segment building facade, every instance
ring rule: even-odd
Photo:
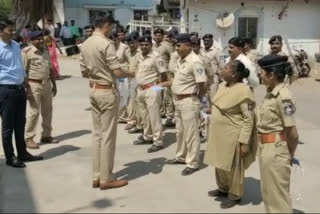
[[[256,48],[260,53],[265,54],[269,51],[268,39],[273,35],[282,35],[284,39],[284,51],[290,54],[294,54],[293,49],[305,49],[311,58],[319,51],[320,41],[320,1],[316,0],[223,0],[181,0],[181,5],[183,17],[189,27],[189,32],[194,31],[198,31],[202,36],[206,33],[210,33],[214,34],[217,45],[222,49],[226,50],[227,43],[229,39],[235,36],[251,37],[254,40]],[[234,14],[234,22],[231,27],[223,30],[217,26],[216,19],[224,13]]]
[[[64,17],[66,21],[75,20],[78,26],[84,26],[90,24],[92,24],[97,17],[105,15],[110,15],[114,17],[121,25],[126,26],[128,22],[132,19],[147,19],[148,15],[152,14],[155,9],[154,2],[153,0],[64,0]]]

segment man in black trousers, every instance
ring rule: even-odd
[[[15,29],[15,24],[11,21],[7,19],[1,19],[0,22],[0,113],[2,120],[2,141],[7,165],[9,166],[21,168],[25,166],[24,162],[36,161],[44,159],[40,156],[34,156],[27,152],[24,138],[26,118],[26,103],[28,87],[26,79],[26,74],[23,67],[19,43],[12,40]],[[13,133],[14,133],[18,158],[15,155],[12,140]]]

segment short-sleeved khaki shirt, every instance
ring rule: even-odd
[[[164,41],[159,44],[160,45],[154,44],[153,49],[155,51],[159,53],[162,58],[164,62],[165,66],[168,66],[170,60],[170,56],[172,52],[172,48],[168,42],[166,41]]]
[[[45,48],[42,52],[35,47],[35,46],[32,45],[27,47],[22,50],[22,56],[24,68],[27,74],[29,79],[41,80],[45,81],[49,79],[50,77],[51,66],[49,53],[48,52]]]
[[[116,49],[116,54],[121,65],[122,70],[127,71],[129,70],[129,59],[130,51],[129,46],[121,42],[120,43]]]
[[[208,57],[204,56],[203,56],[199,54],[198,56],[199,56],[204,66],[206,73],[207,76],[209,77],[209,76],[213,77],[215,74],[214,70],[211,65],[211,63]]]
[[[166,68],[162,59],[158,53],[154,51],[151,51],[147,56],[143,56],[141,52],[138,57],[138,69],[136,75],[136,81],[138,85],[144,85],[155,82],[159,80],[159,74],[167,72],[167,68]]]
[[[130,51],[129,56],[129,71],[133,73],[136,73],[137,71],[138,62],[139,54],[141,54],[141,51],[138,47],[138,49],[132,52],[133,51]]]
[[[282,83],[275,87],[272,91],[267,94],[263,101],[263,102],[258,111],[258,129],[259,133],[265,133],[282,132],[285,127],[292,127],[296,125],[294,116],[296,111],[295,103],[292,95],[288,88]]]
[[[200,58],[194,52],[190,52],[184,59],[179,58],[177,65],[177,70],[176,72],[173,80],[171,89],[172,89],[173,94],[179,95],[186,94],[197,94],[198,92],[198,88],[197,83],[200,83],[207,82],[207,76],[202,62]]]
[[[176,51],[171,54],[171,55],[169,64],[168,69],[170,73],[174,74],[176,72],[177,68],[177,63],[180,57],[178,53],[176,52],[178,51]]]
[[[94,32],[92,36],[87,39],[83,44],[80,59],[80,63],[81,71],[84,76],[88,76],[90,80],[96,83],[106,85],[110,85],[115,83],[115,78],[113,74],[113,70],[120,68],[120,63],[116,55],[116,51],[113,42],[102,34]]]
[[[214,72],[215,73],[219,73],[220,66],[219,55],[220,54],[218,49],[213,46],[207,50],[204,48],[203,47],[200,51],[200,55],[207,57],[209,60],[212,68]]]

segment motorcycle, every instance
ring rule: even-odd
[[[308,55],[303,49],[299,50],[295,49],[293,50],[297,52],[297,53],[294,57],[295,64],[297,67],[299,77],[308,77],[311,70],[311,68],[308,62],[307,63]]]

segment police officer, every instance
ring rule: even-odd
[[[153,40],[154,38],[155,43],[153,47],[153,50],[159,53],[163,60],[165,68],[168,69],[168,65],[170,61],[170,57],[172,52],[173,52],[173,49],[169,42],[163,40],[164,34],[165,33],[163,29],[159,28],[158,28],[154,30],[154,35]],[[170,89],[162,92],[161,113],[162,117],[167,117],[166,126],[170,126],[169,127],[174,125],[172,120],[174,116],[174,110],[171,92]]]
[[[7,19],[0,19],[0,59],[1,63],[0,68],[1,72],[0,79],[0,108],[2,131],[2,143],[7,165],[13,167],[21,168],[26,166],[23,162],[42,160],[44,157],[31,155],[26,149],[25,138],[24,140],[26,109],[26,92],[30,91],[26,77],[26,73],[24,72],[20,47],[18,43],[12,40],[15,30],[15,23]],[[15,156],[12,141],[12,136],[14,132],[17,152],[18,157]]]
[[[152,36],[143,36],[139,39],[140,45],[141,53],[138,60],[138,69],[136,75],[136,79],[138,87],[138,92],[137,97],[138,103],[141,113],[143,120],[143,125],[144,131],[143,135],[138,138],[138,140],[134,141],[134,145],[149,144],[154,144],[148,149],[148,153],[156,152],[163,148],[163,132],[162,128],[160,111],[161,97],[161,90],[162,82],[166,82],[166,77],[167,69],[162,59],[158,53],[152,50]],[[160,77],[160,84],[159,81],[159,75]]]
[[[129,71],[129,66],[130,50],[128,46],[122,42],[121,37],[123,33],[123,32],[121,29],[118,33],[118,31],[113,32],[112,36],[112,40],[113,39],[116,51],[116,54],[123,70],[128,71]],[[118,122],[121,123],[127,123],[128,115],[126,106],[122,106],[124,107],[120,107],[119,114],[119,118]],[[117,84],[122,84],[127,87],[123,87],[128,90],[129,86],[129,80],[125,78],[123,78],[116,80],[118,81]],[[127,130],[128,130],[128,126],[124,128]],[[123,93],[127,93],[125,92],[120,92]]]
[[[201,49],[200,54],[203,56],[208,58],[211,63],[211,68],[213,71],[211,75],[209,77],[210,96],[211,98],[214,95],[217,89],[220,79],[219,75],[219,71],[221,66],[219,60],[219,51],[214,45],[213,39],[213,35],[211,34],[205,34],[202,38],[204,46],[205,47]],[[212,95],[211,93],[212,91]]]
[[[283,46],[283,39],[281,35],[275,35],[271,37],[269,41],[270,49],[270,54],[273,55],[288,56],[288,60],[291,64],[293,67],[293,72],[294,70],[292,77],[289,79],[292,81],[298,79],[298,73],[297,66],[295,66],[295,63],[293,58],[287,54],[282,50]],[[288,80],[285,80],[285,82],[288,82]],[[290,80],[289,83],[291,84]]]
[[[199,37],[199,36],[198,32],[192,32],[190,33],[191,41],[193,41],[194,39],[198,39]]]
[[[192,50],[191,39],[189,34],[180,34],[177,38],[177,51],[180,57],[177,64],[177,70],[174,77],[171,88],[175,99],[175,105],[176,109],[175,116],[177,132],[177,147],[176,158],[167,161],[170,164],[182,164],[186,163],[187,167],[182,172],[183,176],[191,174],[198,170],[199,164],[200,138],[198,126],[199,124],[200,102],[199,97],[205,96],[207,78],[203,64],[201,60]]]
[[[22,50],[22,56],[24,67],[28,77],[28,81],[31,89],[29,94],[28,101],[26,129],[26,146],[30,149],[38,149],[39,147],[33,140],[36,135],[40,112],[42,117],[42,132],[40,142],[43,143],[58,143],[58,140],[52,137],[52,98],[57,94],[57,89],[53,71],[51,68],[50,57],[48,52],[44,45],[43,34],[41,31],[34,31],[30,33],[31,45]]]
[[[195,38],[192,40],[192,44],[193,52],[199,56],[204,66],[206,74],[208,78],[207,86],[207,92],[205,96],[205,102],[202,103],[202,110],[206,112],[203,113],[207,114],[211,112],[210,108],[211,108],[210,102],[211,100],[209,96],[210,93],[212,98],[215,94],[215,90],[211,93],[210,92],[210,87],[208,87],[208,85],[212,85],[214,84],[210,81],[214,81],[214,76],[215,74],[213,69],[212,68],[210,61],[207,57],[200,54],[201,46],[201,39],[199,38]],[[201,138],[201,142],[205,142],[207,139],[208,132],[209,120],[210,118],[203,114],[200,114],[200,127],[201,133],[200,131]],[[220,83],[215,83],[218,84]]]
[[[128,123],[127,125],[128,133],[132,134],[133,133],[138,133],[143,132],[143,122],[137,101],[137,87],[136,80],[137,79],[134,78],[130,79],[130,94],[129,103],[127,108],[128,116]],[[139,42],[138,44],[139,34],[136,32],[132,32],[127,38],[126,40],[128,45],[130,49],[129,62],[129,70],[134,73],[137,72],[137,63],[138,57],[141,52],[139,48]]]
[[[98,188],[99,186],[101,190],[120,187],[127,185],[129,183],[124,180],[117,180],[113,172],[115,151],[117,131],[117,124],[119,105],[119,98],[118,93],[114,86],[116,82],[115,78],[133,77],[134,75],[121,69],[121,65],[116,55],[115,47],[112,41],[106,37],[111,32],[114,21],[112,17],[105,17],[95,20],[95,30],[92,36],[83,43],[83,48],[81,53],[80,62],[82,76],[90,79],[90,89],[91,87],[90,98],[93,126],[93,139],[94,149],[93,172],[93,188]]]
[[[267,55],[257,62],[262,69],[261,77],[264,85],[266,85],[267,93],[258,112],[258,128],[260,143],[260,149],[259,153],[262,197],[264,202],[266,213],[293,213],[290,195],[290,182],[291,168],[290,164],[293,159],[298,143],[298,136],[295,119],[296,107],[292,94],[284,82],[287,75],[292,77],[293,71],[287,56],[271,55]]]

